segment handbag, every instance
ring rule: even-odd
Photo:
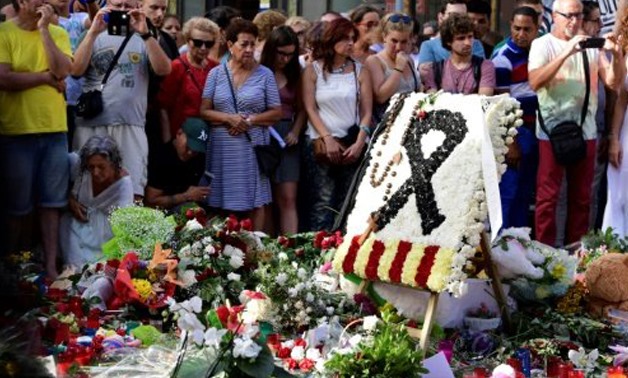
[[[322,137],[320,137],[312,140],[312,148],[315,161],[320,164],[327,164],[329,165],[334,164],[328,159],[326,145]],[[337,143],[339,143],[343,149],[350,147],[357,139],[360,129],[358,124],[355,124],[347,130],[347,136],[340,138],[334,137]],[[354,61],[353,63],[354,67],[354,77],[356,88],[356,118],[359,119],[359,92],[357,72],[357,68]]]
[[[281,149],[277,142],[271,137],[271,142],[267,145],[255,145],[248,131],[245,131],[245,135],[252,146],[256,157],[260,173],[270,178],[274,175],[281,161]],[[226,64],[223,63],[223,67],[225,71],[231,92],[235,110],[238,112],[238,107],[234,89],[232,83]]]
[[[583,62],[585,74],[586,89],[584,103],[581,112],[581,117],[580,124],[574,121],[564,121],[557,124],[549,133],[544,123],[541,113],[540,106],[538,111],[539,117],[539,123],[542,129],[548,136],[551,144],[554,157],[558,163],[565,166],[573,164],[585,158],[587,153],[587,146],[583,134],[583,128],[587,113],[590,93],[590,79],[588,58],[586,51],[582,50]]]
[[[80,117],[87,119],[92,119],[102,113],[103,109],[102,91],[108,79],[119,59],[123,51],[133,34],[133,33],[127,35],[115,55],[109,66],[99,88],[91,91],[83,92],[78,99],[77,103],[76,114]]]

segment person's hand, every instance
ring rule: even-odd
[[[36,12],[39,17],[37,24],[38,29],[46,28],[47,29],[53,19],[55,13],[53,7],[49,4],[44,4],[37,9]]]
[[[94,17],[91,24],[89,31],[91,33],[97,35],[101,33],[107,29],[107,24],[105,21],[105,16],[111,11],[106,7],[99,9],[99,10]]]
[[[86,213],[87,215],[87,208],[72,196],[70,196],[68,203],[71,212],[76,219],[82,222],[87,222],[88,220]]]
[[[609,163],[616,168],[620,168],[619,167],[622,161],[623,156],[623,152],[618,138],[614,137],[609,140],[608,155],[609,159]]]
[[[505,160],[509,168],[518,169],[520,164],[521,156],[521,151],[517,141],[516,140],[508,146],[508,151],[505,156]]]
[[[344,151],[342,157],[342,163],[346,165],[351,164],[355,162],[360,158],[365,145],[364,140],[358,138],[354,144],[353,144]]]
[[[407,65],[408,63],[408,58],[406,53],[402,51],[401,51],[396,54],[395,65],[395,69],[403,71]]]
[[[229,131],[229,135],[238,135],[248,130],[249,124],[246,119],[244,115],[238,114],[232,114],[227,117],[227,124]]]
[[[608,51],[610,51],[613,55],[617,56],[621,56],[623,52],[623,50],[620,41],[621,36],[619,37],[618,37],[612,33],[608,33],[604,35],[605,41],[603,48],[603,50]]]
[[[291,146],[298,144],[299,140],[299,137],[297,132],[296,134],[294,130],[291,130],[285,135],[284,140],[286,144],[286,145]]]
[[[56,78],[50,71],[46,71],[44,74],[46,75],[46,84],[54,88],[60,93],[64,93],[66,88],[66,85],[65,80]]]
[[[567,51],[569,56],[580,51],[581,51],[581,49],[579,45],[580,42],[589,38],[588,36],[582,35],[576,35],[568,41],[565,51]]]
[[[210,186],[190,186],[184,194],[185,200],[190,200],[196,202],[201,202],[206,199],[210,192]]]
[[[330,162],[334,164],[338,164],[342,162],[343,156],[344,147],[339,144],[331,135],[330,135],[324,137],[323,142],[324,140],[326,151],[327,157]]]
[[[130,26],[139,34],[145,34],[149,32],[146,15],[143,10],[139,9],[134,9],[128,12],[130,18]]]

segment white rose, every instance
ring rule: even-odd
[[[233,340],[234,343],[233,348],[233,358],[240,358],[253,359],[257,357],[262,349],[259,345],[249,338],[242,338],[238,337]]]
[[[378,322],[378,320],[377,316],[368,316],[363,318],[363,328],[367,331],[374,331]]]
[[[190,220],[186,223],[186,224],[183,229],[183,231],[191,231],[203,229],[203,227],[195,218]]]
[[[240,281],[241,275],[232,272],[227,275],[228,280],[233,281]]]
[[[206,254],[211,256],[212,255],[215,253],[215,249],[213,245],[211,244],[207,244],[204,250]]]
[[[278,259],[281,261],[285,261],[288,260],[288,255],[285,253],[284,252],[280,252],[278,255]]]
[[[229,264],[235,269],[237,269],[243,266],[244,261],[242,257],[235,254],[230,257]]]
[[[314,348],[307,349],[305,357],[313,361],[317,361],[322,357],[320,352],[318,349]]]
[[[276,276],[275,281],[278,285],[283,286],[286,282],[288,278],[288,276],[287,274],[282,272],[283,273],[280,273]]]
[[[311,293],[307,293],[306,298],[305,298],[308,303],[310,303],[314,302],[315,298],[313,294]]]
[[[298,362],[302,360],[305,356],[305,351],[303,346],[296,346],[292,349],[290,357],[296,361]]]
[[[307,271],[305,269],[301,268],[299,268],[297,274],[298,277],[303,280],[306,280],[308,277],[309,276]]]

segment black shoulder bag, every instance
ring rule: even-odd
[[[103,109],[102,91],[110,75],[117,63],[123,51],[133,34],[131,33],[126,36],[123,42],[117,51],[106,72],[99,89],[94,90],[82,93],[78,99],[76,112],[78,116],[87,119],[92,119],[102,113]]]
[[[549,132],[544,123],[541,112],[540,107],[538,111],[540,128],[548,135],[551,144],[554,157],[559,164],[564,165],[571,165],[581,160],[586,157],[587,149],[583,134],[583,128],[588,109],[590,90],[590,79],[588,57],[585,50],[582,53],[585,76],[586,89],[583,107],[581,113],[580,125],[574,121],[564,121],[558,124]]]
[[[251,144],[255,153],[260,173],[270,178],[273,176],[281,161],[281,153],[280,148],[271,136],[270,144],[266,145],[254,145],[249,133],[245,130],[245,136]],[[234,105],[235,111],[239,112],[234,89],[226,64],[223,64],[223,66],[230,88]]]

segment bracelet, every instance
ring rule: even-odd
[[[399,69],[395,67],[394,70],[398,72],[403,73],[403,69]]]
[[[364,125],[360,125],[359,128],[359,129],[363,131],[370,137],[371,135],[371,130],[369,126]]]

